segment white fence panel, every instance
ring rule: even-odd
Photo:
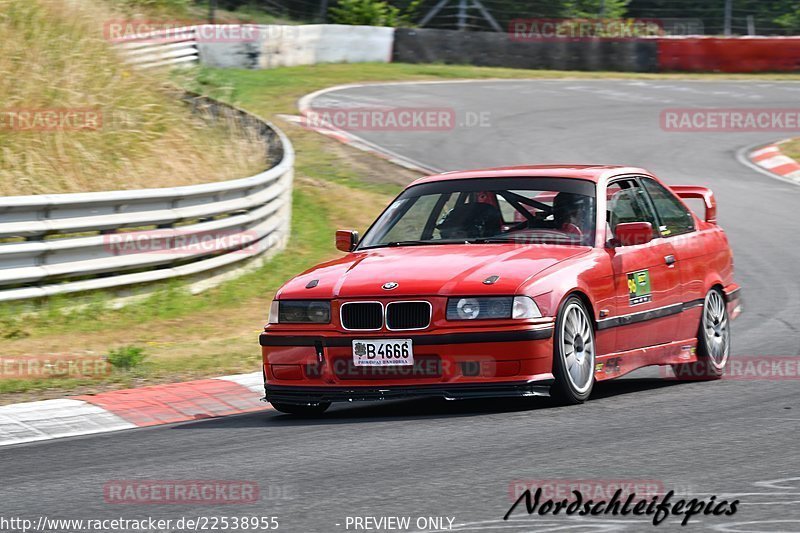
[[[258,27],[259,41],[223,42],[200,41],[198,45],[201,63],[216,67],[257,68],[269,68],[327,63],[391,62],[394,29],[385,27],[357,26],[327,24],[323,25],[264,25]]]

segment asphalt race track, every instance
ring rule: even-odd
[[[644,369],[622,380],[597,385],[593,399],[580,407],[556,408],[543,401],[401,402],[335,406],[324,419],[302,420],[274,412],[1,448],[0,498],[6,515],[66,518],[220,516],[278,516],[281,532],[345,532],[347,516],[454,516],[457,531],[656,531],[675,530],[800,532],[800,388],[797,379],[727,380],[711,383],[678,383],[661,379],[658,370]],[[442,170],[529,163],[600,163],[644,166],[670,183],[705,183],[716,191],[722,224],[729,232],[736,256],[737,279],[744,289],[745,314],[734,324],[734,357],[800,356],[800,237],[800,187],[761,174],[736,159],[740,148],[789,136],[779,132],[729,133],[666,132],[658,126],[662,108],[738,107],[796,108],[800,97],[799,83],[560,80],[386,85],[345,89],[325,94],[313,105],[361,107],[386,104],[403,107],[455,107],[459,119],[481,112],[491,127],[460,127],[448,132],[357,132],[365,139],[426,166]],[[742,501],[734,517],[695,516],[685,529],[672,517],[655,529],[647,518],[545,518],[517,512],[509,523],[501,520],[511,504],[508,487],[516,480],[653,480],[682,494]],[[262,498],[259,504],[201,507],[106,504],[102,485],[120,479],[201,479],[252,480],[260,483]]]

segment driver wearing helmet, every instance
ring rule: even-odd
[[[592,198],[584,195],[567,192],[561,192],[554,198],[553,207],[553,218],[556,229],[581,237],[585,231],[591,227],[591,222],[588,220],[591,215],[591,206]]]
[[[490,192],[481,192],[474,195],[471,202],[459,205],[446,214],[437,226],[443,239],[467,239],[491,237],[500,233],[503,221],[501,212],[494,194]]]

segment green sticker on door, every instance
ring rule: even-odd
[[[649,272],[649,270],[643,270],[627,274],[629,294],[629,305],[633,306],[650,302],[652,301],[651,286]]]

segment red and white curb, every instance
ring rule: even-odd
[[[783,154],[779,146],[789,140],[785,140],[774,144],[763,147],[749,153],[749,160],[754,164],[770,173],[789,181],[800,183],[800,162]]]
[[[249,373],[180,383],[157,385],[125,390],[112,391],[63,399],[48,400],[0,406],[0,445],[6,445],[107,432],[267,410],[269,406],[259,400],[264,394],[262,372]]]

